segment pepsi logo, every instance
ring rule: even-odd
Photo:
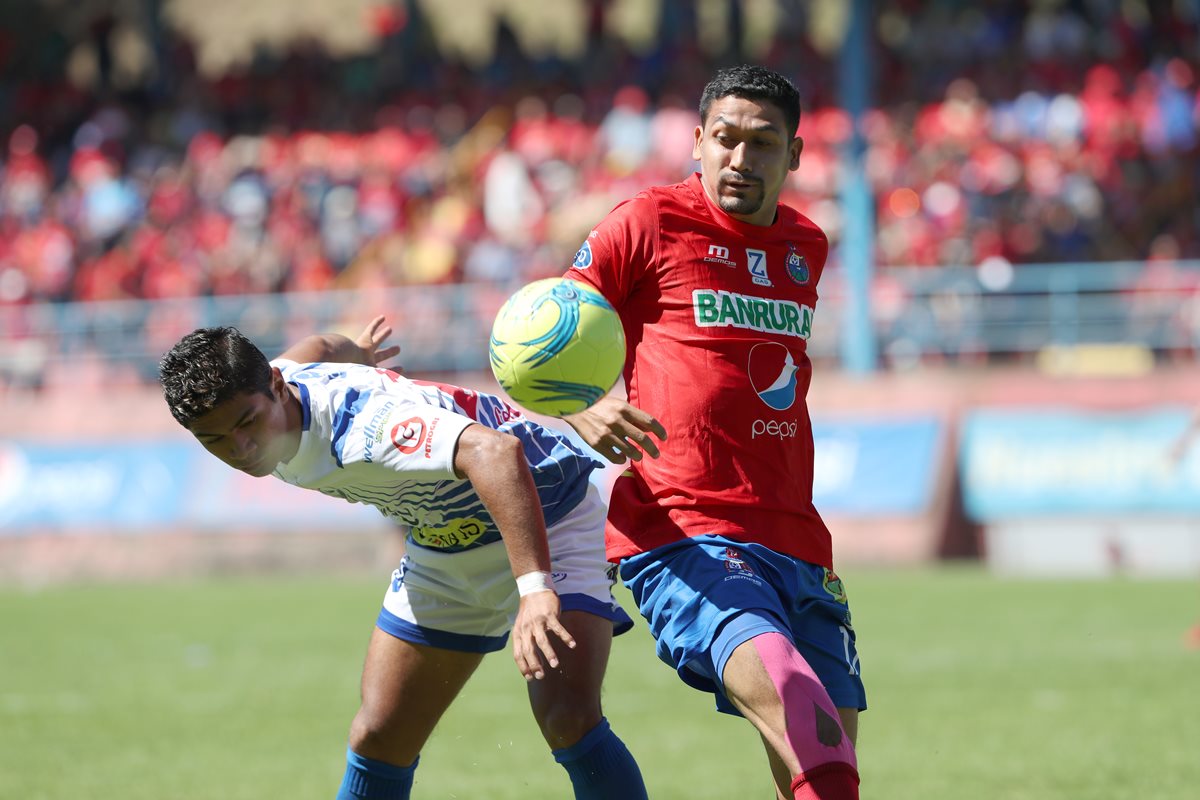
[[[775,342],[760,342],[751,348],[748,361],[748,374],[753,388],[761,400],[771,409],[782,411],[791,407],[796,400],[797,382],[795,360],[790,350],[782,344]]]

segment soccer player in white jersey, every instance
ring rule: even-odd
[[[646,798],[646,791],[635,760],[601,714],[600,690],[613,636],[633,624],[613,598],[603,542],[605,507],[588,476],[599,465],[558,433],[533,423],[499,398],[459,387],[411,380],[375,365],[397,355],[399,347],[382,347],[391,330],[379,316],[354,340],[337,335],[309,336],[272,361],[234,328],[201,328],[184,337],[160,362],[160,378],[171,413],[214,457],[252,476],[275,478],[353,502],[369,503],[409,530],[405,557],[393,574],[368,649],[362,677],[362,704],[351,725],[346,770],[337,799],[409,798],[420,751],[439,720],[487,652],[502,649],[511,630],[514,660],[527,681],[532,710],[556,761],[566,769],[578,800]]]

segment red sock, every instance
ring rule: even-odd
[[[831,762],[813,768],[795,778],[790,787],[795,800],[859,800],[859,777],[857,771],[848,764],[840,762]]]

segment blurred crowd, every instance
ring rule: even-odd
[[[694,4],[664,0],[659,33],[644,52],[609,34],[604,0],[589,1],[587,48],[575,58],[525,54],[501,17],[491,59],[477,66],[439,52],[419,2],[377,8],[378,50],[366,56],[334,59],[311,40],[280,54],[264,53],[220,78],[201,75],[191,43],[169,30],[159,31],[154,74],[137,86],[118,85],[111,74],[112,20],[101,19],[87,30],[98,57],[95,85],[83,90],[66,78],[61,33],[0,30],[0,293],[0,304],[235,294],[453,282],[509,285],[561,272],[595,220],[644,186],[680,180],[696,167],[690,157],[698,94],[715,67],[753,59],[792,77],[802,91],[804,155],[782,198],[820,223],[835,244],[840,236],[839,158],[851,127],[837,103],[837,52],[814,41],[810,3],[780,0],[779,24],[765,52],[746,53],[740,42],[745,6],[729,3],[730,42],[718,53],[698,46]],[[867,171],[876,199],[876,260],[881,267],[964,264],[1200,259],[1200,1],[1084,0],[958,3],[885,0],[875,4],[873,110],[866,116]]]

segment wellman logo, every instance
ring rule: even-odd
[[[693,293],[693,306],[697,327],[732,327],[799,337],[806,340],[810,338],[814,309],[794,302],[754,297],[721,290],[695,289]]]

